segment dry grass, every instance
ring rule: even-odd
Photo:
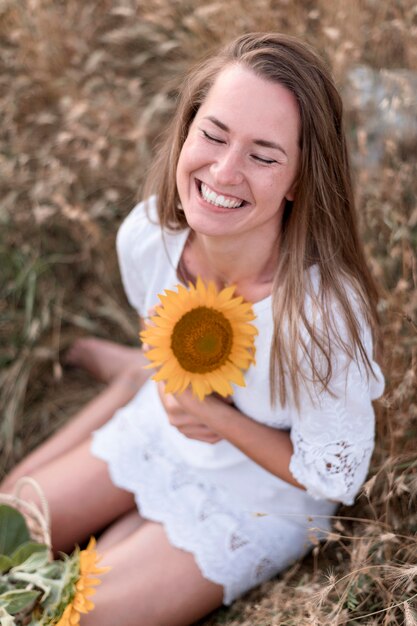
[[[77,0],[1,0],[0,5],[0,226],[0,412],[1,475],[96,391],[91,382],[60,366],[60,354],[75,336],[92,333],[132,343],[137,326],[122,293],[113,248],[117,226],[139,196],[152,148],[175,102],[175,81],[195,58],[236,33],[272,28],[305,37],[331,61],[337,80],[343,88],[348,70],[358,62],[377,68],[417,68],[417,10],[412,0],[353,0],[349,2],[338,0],[230,0],[227,4],[197,0],[100,0],[84,3]],[[417,464],[415,450],[417,406],[417,185],[416,144],[387,140],[382,164],[377,170],[362,167],[357,171],[358,197],[363,232],[374,272],[385,291],[380,303],[386,346],[387,392],[378,407],[378,437],[369,480],[354,507],[342,509],[326,544],[281,577],[204,621],[204,625],[260,625],[416,624],[417,564],[416,528]],[[365,143],[361,116],[350,106],[349,117],[352,142]]]

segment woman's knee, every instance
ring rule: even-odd
[[[142,359],[138,359],[138,362],[133,362],[127,363],[117,377],[116,382],[126,386],[133,391],[138,391],[150,374],[144,369],[144,362]]]

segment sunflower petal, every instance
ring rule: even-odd
[[[160,361],[161,363],[165,361],[169,355],[169,352],[167,356],[167,352],[166,348],[159,347],[155,347],[155,348],[148,350],[146,353],[147,358],[153,361]]]
[[[226,397],[233,394],[233,389],[228,380],[227,380],[217,371],[213,371],[208,374],[208,379],[214,391],[221,395],[222,397]]]
[[[232,297],[236,289],[236,285],[232,285],[222,289],[218,295],[218,299],[219,303],[224,303],[230,300]],[[248,304],[251,306],[249,302]]]
[[[205,399],[203,398],[210,393],[208,382],[200,377],[194,377],[191,381],[192,388],[194,393],[201,401]]]
[[[154,380],[158,381],[162,380],[167,379],[172,375],[177,373],[180,367],[176,359],[171,360],[166,362],[157,373],[153,378]]]
[[[228,363],[221,368],[223,372],[227,377],[230,381],[240,386],[245,387],[246,383],[243,374],[239,368],[235,366],[231,363]]]

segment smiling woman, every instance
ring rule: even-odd
[[[295,95],[280,84],[260,78],[252,70],[240,65],[230,65],[219,74],[191,124],[179,158],[176,178],[179,197],[188,224],[196,234],[193,245],[205,250],[210,244],[206,237],[221,236],[224,245],[226,241],[230,252],[232,247],[238,252],[243,248],[253,251],[251,262],[254,283],[264,279],[264,269],[271,265],[271,254],[275,267],[277,250],[276,237],[280,231],[283,212],[287,200],[293,200],[293,188],[299,163],[300,114]],[[237,274],[240,254],[234,264]]]
[[[374,359],[373,338],[377,335],[376,288],[369,273],[359,237],[343,126],[342,103],[330,74],[318,55],[301,41],[275,33],[252,33],[240,37],[193,69],[182,85],[177,109],[149,176],[146,201],[136,206],[119,229],[117,244],[122,277],[129,301],[141,317],[153,323],[141,336],[150,343],[149,359],[160,369],[153,379],[145,380],[143,350],[131,351],[99,342],[82,344],[90,359],[78,358],[78,363],[111,361],[105,391],[60,432],[18,467],[2,487],[10,489],[16,476],[30,472],[42,486],[50,501],[55,549],[68,548],[92,533],[107,527],[98,547],[111,569],[97,593],[95,611],[81,620],[82,625],[186,626],[276,574],[311,549],[313,535],[327,532],[338,502],[352,503],[366,476],[374,441],[373,400],[383,392],[383,375]],[[72,505],[82,500],[82,510]]]

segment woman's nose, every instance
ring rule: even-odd
[[[237,150],[227,149],[222,152],[219,156],[218,154],[216,159],[211,166],[211,172],[213,177],[216,182],[222,185],[235,185],[241,183],[243,178],[243,171],[241,157]]]

